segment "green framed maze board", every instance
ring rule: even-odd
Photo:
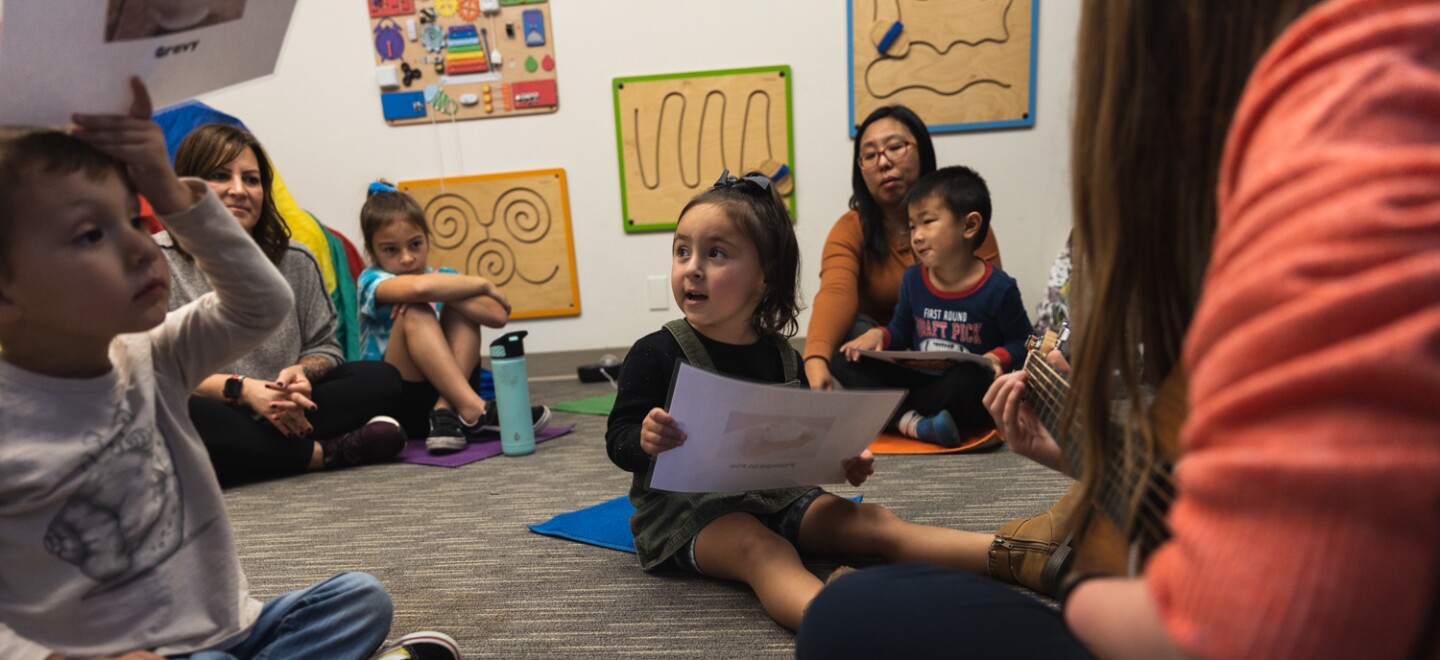
[[[757,170],[772,178],[794,217],[794,156],[790,66],[761,67],[614,78],[613,91],[621,190],[623,226],[626,232],[673,231],[680,209],[697,194],[710,186],[727,168],[734,176]]]

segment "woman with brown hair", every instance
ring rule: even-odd
[[[285,323],[251,354],[206,379],[190,399],[190,413],[222,485],[388,460],[403,448],[405,436],[395,419],[400,399],[400,377],[394,367],[378,362],[346,362],[335,334],[336,312],[324,286],[316,259],[301,243],[292,240],[272,196],[273,173],[264,150],[251,134],[237,127],[212,123],[195,129],[176,149],[176,174],[204,179],[289,282],[297,300]],[[209,293],[213,289],[183,248],[163,232],[155,236],[170,267],[172,283],[170,309],[176,309]]]
[[[1076,331],[1069,407],[1057,428],[1075,429],[1082,453],[1064,452],[1019,395],[1029,383],[1023,374],[1001,377],[986,396],[1012,449],[1080,477],[1085,494],[1096,495],[1126,469],[1163,463],[1156,450],[1169,444],[1145,404],[1131,407],[1122,436],[1111,438],[1108,422],[1113,399],[1160,403],[1177,390],[1188,413],[1179,432],[1180,463],[1165,537],[1133,577],[1066,576],[1058,613],[983,578],[918,566],[863,571],[838,581],[811,604],[796,647],[802,658],[877,654],[1088,657],[1088,650],[1104,657],[1429,657],[1434,653],[1440,576],[1440,435],[1440,253],[1440,5],[1420,0],[1231,3],[1088,0],[1081,26],[1073,157],[1075,214],[1072,322]],[[1075,461],[1075,456],[1122,456],[1127,462]],[[857,618],[870,624],[863,634],[846,629]]]

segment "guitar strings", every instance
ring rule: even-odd
[[[1164,471],[1145,471],[1149,478],[1142,482],[1135,478],[1139,468],[1130,461],[1128,452],[1114,451],[1123,447],[1111,444],[1104,461],[1105,475],[1102,479],[1113,486],[1104,490],[1099,506],[1114,520],[1130,519],[1134,532],[1156,545],[1169,535],[1163,519],[1173,500],[1174,481],[1172,475]],[[1032,351],[1027,357],[1024,369],[1038,381],[1030,392],[1035,395],[1027,398],[1034,405],[1038,416],[1047,429],[1055,429],[1063,406],[1063,393],[1069,389],[1069,382],[1052,366],[1039,357],[1038,352]],[[1072,442],[1066,433],[1061,439],[1068,444],[1069,463],[1078,471],[1085,460],[1083,446]],[[1112,487],[1117,483],[1136,483],[1134,490]]]

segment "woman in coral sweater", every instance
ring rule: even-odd
[[[798,656],[935,655],[1086,657],[1347,658],[1436,657],[1440,565],[1440,304],[1440,5],[1429,0],[1346,0],[1249,3],[1155,3],[1088,0],[1081,26],[1072,171],[1075,197],[1074,418],[1090,457],[1113,447],[1103,428],[1114,393],[1137,401],[1174,371],[1189,377],[1175,497],[1168,516],[1169,533],[1135,577],[1068,576],[1057,613],[984,578],[915,566],[864,570],[836,581],[811,604],[797,641]],[[991,410],[1013,448],[1055,468],[1065,467],[1059,448],[1018,396],[1024,376],[1002,377],[989,393]],[[1142,445],[1156,435],[1139,409],[1131,417]],[[1081,481],[1092,488],[1108,474],[1093,460]]]
[[[832,360],[841,344],[871,328],[887,326],[898,300],[902,273],[918,261],[910,247],[907,210],[902,203],[905,193],[923,176],[937,170],[934,146],[923,120],[903,105],[878,107],[860,125],[854,148],[850,210],[835,223],[825,243],[820,271],[821,285],[813,302],[804,355],[805,371],[812,389],[831,389],[837,380],[846,385],[872,385],[840,359]],[[974,254],[998,268],[1001,264],[994,226]]]

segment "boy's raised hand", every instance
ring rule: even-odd
[[[677,422],[665,411],[658,407],[652,409],[643,421],[641,432],[641,444],[644,451],[653,457],[660,453],[683,445],[686,437],[685,433],[679,429]]]
[[[134,99],[129,113],[122,115],[75,114],[72,118],[75,125],[74,135],[103,152],[127,164],[131,179],[140,194],[144,195],[158,214],[163,215],[179,212],[189,208],[196,202],[194,193],[180,182],[172,169],[162,131],[151,118],[152,105],[147,89],[139,77],[132,77],[130,81]]]
[[[841,463],[846,473],[847,482],[852,486],[861,486],[874,472],[874,454],[867,448],[860,455],[846,459]]]

